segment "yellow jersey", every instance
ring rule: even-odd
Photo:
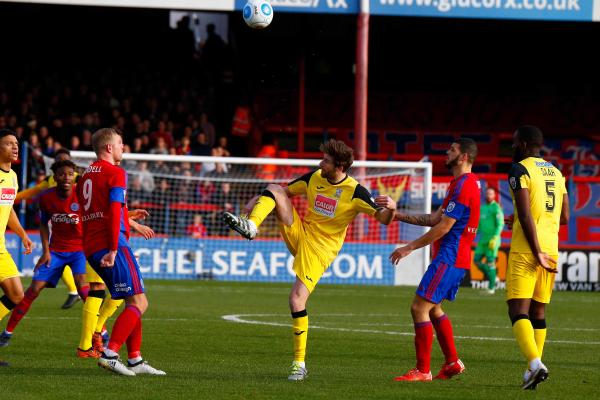
[[[560,219],[564,194],[566,193],[565,179],[560,171],[550,163],[541,158],[529,157],[514,164],[509,173],[509,184],[515,208],[515,214],[510,251],[514,253],[532,253],[518,218],[514,192],[523,189],[529,190],[531,216],[535,225],[539,244],[542,251],[550,255],[558,255],[558,234],[560,226]]]
[[[5,243],[5,234],[8,221],[18,190],[18,182],[16,173],[12,170],[6,171],[0,168],[0,253],[4,253],[7,251]]]
[[[305,194],[308,201],[308,209],[303,221],[303,226],[306,233],[310,238],[311,244],[319,248],[324,256],[334,258],[342,247],[348,226],[360,212],[373,216],[378,209],[373,200],[368,190],[348,175],[339,182],[333,184],[321,176],[320,169],[304,175],[288,184],[288,189],[293,195]]]

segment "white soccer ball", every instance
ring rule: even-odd
[[[246,4],[243,9],[243,18],[247,25],[254,29],[262,29],[267,27],[271,22],[273,18],[273,9],[269,1],[265,0],[248,0]]]

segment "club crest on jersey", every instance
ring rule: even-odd
[[[70,206],[71,211],[76,212],[79,210],[79,204],[77,203],[72,203]]]
[[[455,208],[456,204],[453,202],[449,202],[446,209],[447,212],[452,212]]]
[[[334,199],[318,194],[315,198],[314,207],[314,211],[322,215],[329,217],[334,217],[336,208],[337,208],[338,200]]]
[[[336,198],[340,198],[343,190],[341,188],[337,188],[339,189],[336,189],[335,196]]]
[[[510,185],[513,190],[516,189],[516,179],[515,177],[511,177],[509,180]]]
[[[16,189],[13,187],[4,187],[0,189],[0,205],[13,205],[14,201],[16,197]]]

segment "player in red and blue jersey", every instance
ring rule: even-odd
[[[125,298],[126,307],[116,320],[107,346],[98,360],[98,365],[119,374],[132,376],[138,374],[166,375],[165,373],[150,366],[141,356],[142,328],[141,316],[146,311],[148,304],[139,266],[128,243],[129,237],[128,211],[126,201],[127,173],[117,165],[122,161],[123,147],[122,136],[115,130],[110,128],[101,128],[92,135],[92,145],[98,159],[86,169],[78,186],[78,196],[82,214],[83,228],[84,251],[89,263],[107,285],[113,299]],[[128,367],[119,360],[119,350],[126,341],[128,350]]]
[[[54,288],[61,277],[66,266],[70,266],[75,280],[75,284],[80,297],[85,301],[89,290],[85,277],[86,269],[86,261],[82,245],[82,225],[80,219],[78,199],[74,189],[75,173],[75,164],[69,160],[54,162],[51,168],[58,185],[45,191],[40,195],[39,204],[41,217],[40,234],[43,252],[36,265],[31,285],[26,291],[23,299],[14,309],[4,331],[0,337],[0,345],[7,345],[16,327],[29,310],[31,305],[45,287]]]
[[[451,170],[454,177],[442,206],[433,214],[421,215],[407,215],[397,211],[394,219],[411,224],[432,227],[426,234],[402,247],[398,248],[391,254],[390,259],[395,264],[415,250],[435,242],[433,260],[422,278],[411,306],[411,311],[414,323],[417,366],[406,374],[395,378],[396,381],[432,381],[430,365],[433,332],[435,328],[437,338],[445,357],[445,362],[435,379],[448,379],[463,372],[465,368],[456,351],[451,323],[441,306],[444,300],[454,301],[461,282],[471,263],[471,245],[476,235],[480,210],[480,187],[478,179],[471,171],[472,165],[477,154],[477,144],[471,139],[461,138],[452,143],[447,153],[446,166]],[[385,200],[378,197],[376,202]]]

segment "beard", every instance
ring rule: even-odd
[[[448,169],[452,169],[454,167],[458,165],[458,156],[453,159],[446,162],[445,165]]]

